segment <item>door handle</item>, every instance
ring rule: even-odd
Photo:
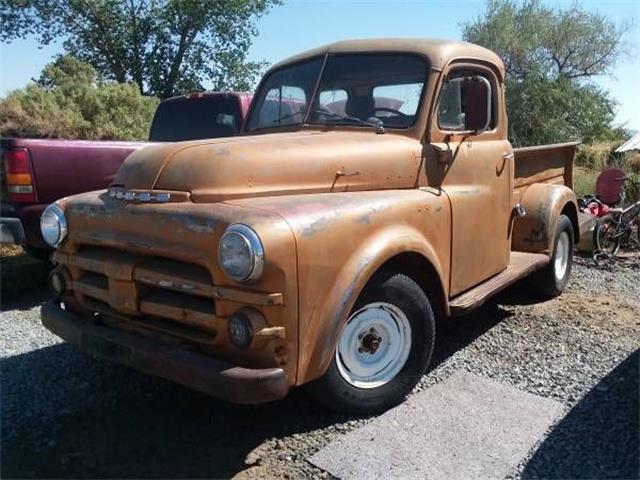
[[[351,176],[360,175],[360,171],[346,172],[341,170],[337,170],[339,171],[336,171],[336,177]]]
[[[511,161],[514,157],[514,153],[512,152],[504,152],[502,155],[501,161],[499,160],[496,161],[497,165],[496,166],[496,175],[500,176],[503,172],[508,164],[507,162]]]

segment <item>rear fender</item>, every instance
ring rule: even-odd
[[[569,188],[563,185],[546,184],[540,183],[531,185],[523,194],[520,203],[526,212],[525,216],[515,218],[513,223],[512,250],[539,253],[549,253],[553,250],[554,230],[560,215],[564,213],[568,215],[574,225],[574,232],[577,228],[577,204],[574,192]],[[575,234],[575,238],[579,239],[579,234]]]
[[[378,232],[364,243],[361,248],[354,252],[338,273],[334,284],[322,307],[314,310],[309,320],[309,329],[305,339],[301,339],[304,343],[299,350],[301,354],[298,373],[298,384],[305,383],[319,377],[326,371],[334,354],[338,335],[341,328],[363,290],[373,275],[389,260],[402,253],[416,253],[422,256],[435,268],[442,292],[446,292],[443,276],[443,270],[431,244],[414,228],[405,225],[390,227]],[[445,298],[439,299],[446,303]]]

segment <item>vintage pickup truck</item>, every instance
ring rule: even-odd
[[[503,63],[492,51],[467,43],[416,39],[345,41],[300,54],[272,67],[259,84],[241,137],[150,146],[129,156],[109,189],[65,198],[49,206],[42,218],[42,236],[57,249],[50,283],[58,298],[42,307],[42,321],[49,330],[94,356],[110,359],[230,401],[256,403],[283,398],[292,387],[308,384],[308,390],[323,406],[353,412],[378,412],[402,401],[427,370],[436,339],[434,317],[467,314],[516,280],[530,275],[531,290],[549,296],[560,295],[569,280],[574,242],[578,237],[577,206],[571,183],[575,143],[513,149],[507,138]]]

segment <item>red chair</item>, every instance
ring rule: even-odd
[[[625,174],[623,170],[616,168],[608,168],[600,173],[596,181],[596,195],[598,199],[607,205],[614,206],[621,201],[622,186],[625,180]]]

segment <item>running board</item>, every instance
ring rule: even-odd
[[[452,316],[456,316],[463,315],[480,306],[489,298],[520,279],[548,264],[549,260],[548,256],[544,254],[540,254],[521,252],[511,252],[510,263],[506,269],[475,287],[451,299],[449,303],[450,311]]]

